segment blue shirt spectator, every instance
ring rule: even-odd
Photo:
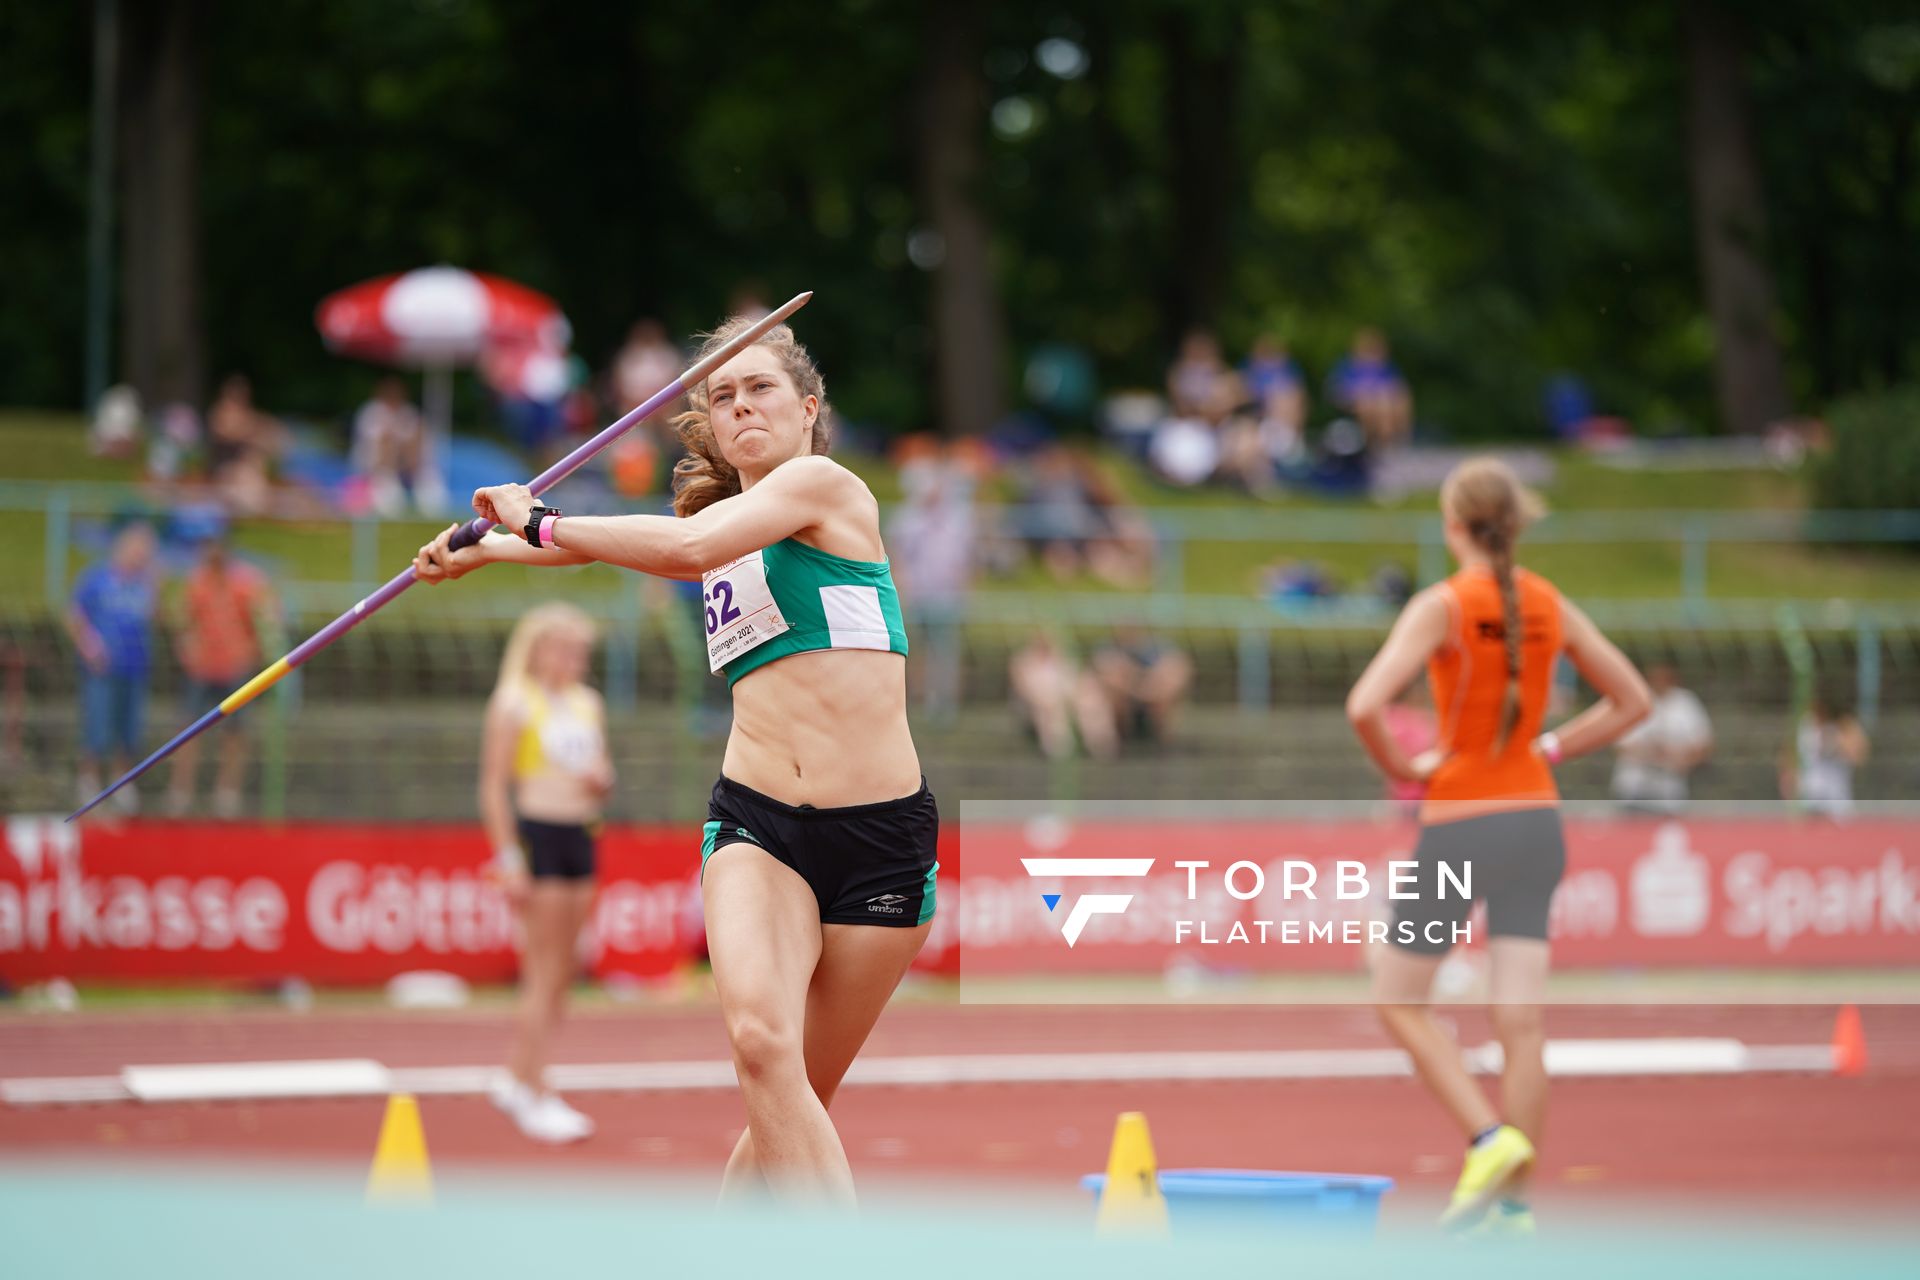
[[[142,522],[126,526],[116,537],[108,560],[84,571],[76,583],[66,620],[81,661],[82,750],[76,788],[81,804],[90,801],[100,790],[99,762],[106,757],[119,772],[140,751],[151,656],[150,632],[159,601],[153,567],[155,544],[152,528]],[[124,814],[137,810],[137,789],[129,785],[115,795],[116,808]]]
[[[1241,371],[1250,399],[1263,406],[1276,394],[1305,389],[1301,369],[1279,338],[1271,334],[1262,334],[1255,342]]]
[[[73,608],[91,629],[100,646],[100,661],[93,660],[82,642],[82,658],[89,667],[101,674],[143,676],[151,666],[150,632],[157,604],[157,584],[149,566],[151,535],[142,524],[123,533],[112,558],[87,569],[78,577],[72,598]],[[149,550],[133,554],[122,550],[130,536],[145,541]]]

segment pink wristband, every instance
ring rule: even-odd
[[[549,515],[542,518],[539,524],[537,533],[541,547],[546,548],[554,548],[553,530],[560,517],[556,515]]]
[[[1539,736],[1538,744],[1542,756],[1550,765],[1558,766],[1562,761],[1565,751],[1557,734],[1549,731]]]

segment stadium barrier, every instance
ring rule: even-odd
[[[0,864],[0,980],[209,980],[367,985],[410,969],[444,969],[471,981],[505,981],[515,973],[515,930],[508,904],[487,873],[486,842],[477,826],[381,824],[264,825],[142,821],[119,826],[68,826],[49,816],[9,817]],[[1309,928],[1383,916],[1384,863],[1407,855],[1411,827],[1374,821],[1154,822],[1106,819],[1092,823],[951,821],[942,835],[939,910],[919,967],[930,974],[1003,977],[1162,973],[1175,961],[1236,971],[1322,973],[1359,969],[1365,950]],[[1741,969],[1911,968],[1920,963],[1920,821],[1874,816],[1845,824],[1707,815],[1681,821],[1570,819],[1568,871],[1552,906],[1556,966],[1565,969]],[[581,953],[596,976],[668,974],[703,951],[696,838],[682,825],[611,826],[601,842],[602,888]],[[1126,882],[1029,876],[1021,858],[1154,858],[1150,874]],[[1075,947],[1066,945],[1061,927],[1077,896],[1099,891],[1131,895],[1129,909],[1088,919]],[[1239,945],[1224,940],[1232,921],[1270,920],[1274,938],[1293,920],[1297,945]],[[1235,859],[1261,865],[1270,890],[1243,901],[1226,893],[1226,870]],[[1315,866],[1319,895],[1279,897],[1289,859]],[[1333,892],[1342,859],[1366,867],[1370,894],[1342,900]],[[1173,941],[1177,920],[1206,917],[1216,942]],[[1193,900],[1178,860],[1206,860]]]

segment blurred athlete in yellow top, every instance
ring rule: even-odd
[[[1441,491],[1445,536],[1459,572],[1413,597],[1348,698],[1348,715],[1372,759],[1391,778],[1428,784],[1421,814],[1417,898],[1396,902],[1395,940],[1375,960],[1374,998],[1384,1026],[1412,1057],[1418,1074],[1466,1133],[1470,1150],[1442,1224],[1531,1232],[1524,1187],[1544,1126],[1548,1093],[1541,1008],[1549,967],[1548,908],[1566,861],[1553,764],[1607,746],[1647,713],[1651,699],[1641,675],[1587,617],[1542,577],[1515,567],[1513,549],[1524,527],[1540,514],[1539,504],[1502,462],[1476,458],[1454,469]],[[1426,1008],[1433,975],[1452,944],[1453,926],[1468,919],[1474,900],[1485,901],[1491,973],[1491,1017],[1505,1053],[1498,1112],[1468,1074],[1456,1047]],[[1387,729],[1385,710],[1425,667],[1440,725],[1436,747],[1409,760]],[[1555,732],[1542,732],[1555,660],[1563,650],[1602,700]],[[1442,895],[1441,863],[1470,885],[1473,899]]]
[[[597,826],[614,777],[606,746],[601,696],[585,683],[595,632],[589,617],[571,605],[549,602],[526,613],[509,638],[484,724],[479,790],[480,809],[506,892],[518,911],[524,933],[520,1004],[508,1075],[493,1092],[494,1101],[530,1139],[557,1143],[581,1140],[593,1133],[593,1123],[544,1086],[547,1040],[560,1021],[575,966],[575,946],[594,899]]]

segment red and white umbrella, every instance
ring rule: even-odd
[[[517,348],[565,351],[571,336],[569,324],[554,301],[542,293],[503,278],[447,266],[436,266],[366,281],[330,295],[319,304],[315,319],[326,346],[338,354],[400,365],[424,367],[470,365],[495,348]]]
[[[455,366],[478,365],[499,392],[535,399],[550,399],[551,368],[563,367],[572,329],[555,302],[544,294],[504,278],[442,265],[373,279],[330,294],[316,308],[316,324],[328,349],[340,355],[424,370],[423,411],[429,430],[423,480],[438,495],[451,431],[451,375]]]

